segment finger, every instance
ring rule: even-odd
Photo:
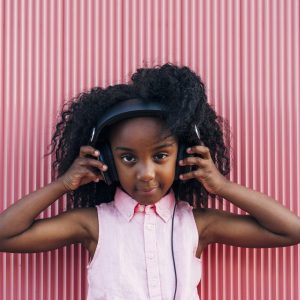
[[[191,147],[190,146],[187,150],[187,153],[192,154],[197,154],[202,155],[200,156],[204,159],[210,159],[211,157],[209,148],[205,146],[199,145]]]
[[[188,157],[184,159],[179,161],[179,165],[181,166],[190,165],[195,165],[201,167],[205,166],[205,163],[203,159],[199,157],[191,156],[189,157]]]
[[[84,178],[89,181],[98,181],[103,178],[102,173],[102,171],[97,168],[90,166],[84,166],[86,167],[81,167],[77,172],[77,176]]]
[[[84,172],[81,182],[81,184],[85,184],[93,181],[94,182],[100,182],[98,181],[103,180],[103,177],[100,172],[97,175],[93,170],[89,170],[89,171]]]
[[[180,175],[179,178],[182,180],[187,180],[200,177],[201,176],[201,172],[198,170],[194,170],[196,171],[193,171],[186,173]]]
[[[88,179],[89,177],[90,181],[99,182],[100,180],[104,180],[101,172],[94,173],[96,172],[93,170],[91,170],[88,174]]]
[[[108,167],[104,163],[99,160],[89,158],[85,157],[83,157],[78,159],[78,164],[81,166],[91,167],[101,171],[107,171]]]
[[[91,146],[81,146],[80,149],[79,157],[84,157],[90,155],[97,158],[98,156],[99,158],[100,153],[99,151]]]

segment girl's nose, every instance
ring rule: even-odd
[[[137,179],[143,181],[151,181],[155,176],[155,172],[153,164],[149,163],[141,165],[137,173]]]

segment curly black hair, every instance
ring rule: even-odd
[[[91,135],[92,129],[97,123],[99,116],[115,103],[127,100],[131,98],[138,98],[149,101],[162,103],[167,111],[165,122],[172,135],[176,136],[178,140],[188,146],[199,144],[199,140],[194,130],[194,125],[198,128],[201,138],[201,142],[210,149],[212,158],[221,174],[226,175],[230,172],[230,160],[228,140],[228,127],[227,122],[217,115],[215,111],[208,103],[204,84],[199,76],[189,68],[185,66],[181,67],[169,63],[151,68],[139,68],[131,77],[131,81],[126,84],[118,84],[105,88],[97,87],[81,94],[67,102],[64,106],[51,141],[51,153],[55,153],[55,159],[52,166],[58,177],[66,172],[78,155],[82,145],[88,144]],[[101,203],[113,201],[116,184],[108,186],[103,182],[96,183],[92,182],[81,187],[67,195],[69,205],[76,207],[92,207]],[[205,207],[209,196],[215,199],[215,195],[209,194],[198,180],[193,179],[186,182],[175,180],[172,186],[177,199],[186,201],[195,207]]]

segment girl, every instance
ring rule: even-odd
[[[207,102],[204,86],[199,77],[188,68],[167,64],[160,67],[139,69],[133,76],[131,84],[111,86],[105,89],[97,88],[80,95],[63,111],[52,140],[52,151],[57,155],[53,165],[58,172],[58,178],[50,184],[28,195],[10,207],[0,215],[0,251],[11,252],[34,252],[51,250],[73,243],[81,243],[89,252],[91,259],[88,268],[88,299],[198,299],[197,286],[201,277],[201,255],[207,244],[216,243],[245,247],[273,247],[293,245],[300,242],[300,218],[267,196],[229,181],[225,176],[229,173],[229,153],[224,141],[222,129],[226,127]],[[52,218],[37,220],[39,214],[65,193],[73,209]],[[205,207],[208,197],[226,199],[249,214],[238,215]]]

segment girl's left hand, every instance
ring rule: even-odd
[[[211,157],[209,149],[208,147],[198,145],[198,146],[191,147],[187,149],[187,153],[191,155],[197,155],[195,156],[191,156],[184,159],[179,162],[180,166],[196,166],[197,169],[187,173],[180,175],[180,180],[188,180],[194,178],[201,182],[205,188],[208,192],[217,195],[222,188],[227,182],[227,180],[219,171],[216,167]]]

